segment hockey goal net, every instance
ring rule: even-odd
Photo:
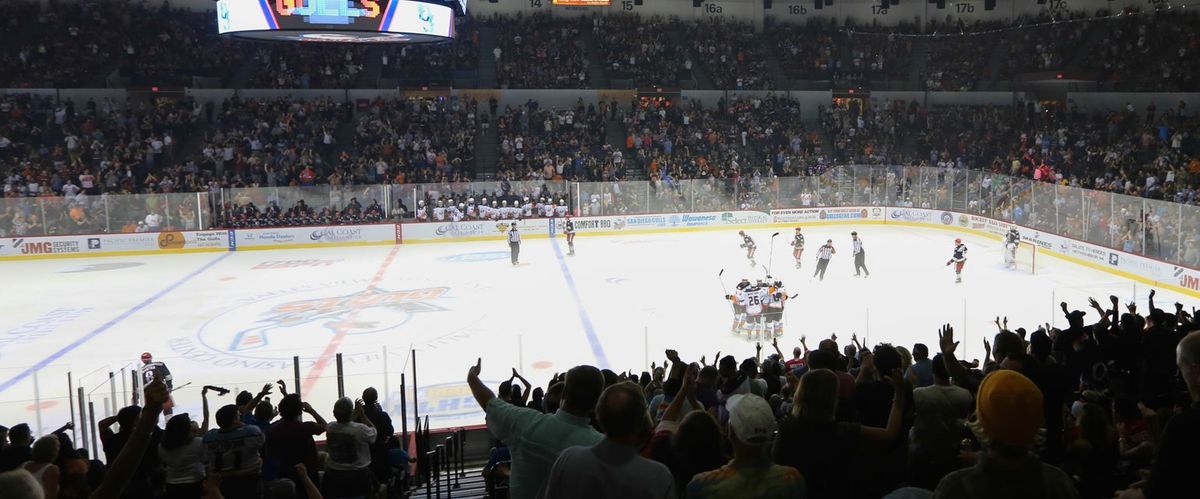
[[[1037,245],[1024,241],[1020,241],[1015,249],[1015,254],[1006,255],[1010,258],[1009,267],[1021,271],[1031,273],[1036,273],[1037,267]],[[1005,251],[1010,251],[1007,247]]]

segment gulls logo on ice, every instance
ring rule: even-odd
[[[378,288],[358,289],[342,295],[327,295],[304,299],[296,299],[296,293],[272,293],[262,300],[255,300],[242,307],[238,307],[207,322],[200,330],[198,336],[201,342],[216,350],[234,354],[252,354],[258,351],[265,351],[275,341],[293,349],[326,344],[332,334],[341,337],[375,334],[392,331],[406,324],[417,314],[448,310],[437,303],[446,297],[450,287],[429,287],[425,288],[392,291]]]
[[[69,267],[58,271],[57,273],[73,273],[96,272],[136,267],[144,265],[143,263],[135,262],[115,262],[113,263],[92,264]]]

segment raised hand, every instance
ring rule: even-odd
[[[146,403],[146,408],[160,410],[169,398],[170,394],[165,385],[159,377],[155,375],[154,380],[149,384],[145,385],[144,390],[144,399]]]
[[[481,358],[477,358],[477,363],[469,369],[468,374],[468,379],[478,378],[481,372]]]
[[[955,351],[959,343],[954,340],[953,328],[948,324],[946,324],[939,329],[939,345],[940,349],[943,354],[953,354]]]

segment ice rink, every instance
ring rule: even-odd
[[[583,362],[615,370],[641,370],[662,359],[664,348],[676,348],[686,360],[723,353],[752,357],[755,343],[729,332],[731,316],[717,272],[731,289],[740,277],[759,278],[770,261],[770,233],[780,231],[774,249],[774,273],[797,298],[789,302],[782,346],[786,353],[805,334],[811,347],[834,332],[844,344],[854,332],[872,342],[936,345],[938,325],[953,324],[968,359],[983,356],[981,337],[995,333],[993,318],[1007,315],[1011,326],[1032,329],[1043,323],[1065,324],[1056,303],[1066,300],[1073,309],[1086,309],[1089,295],[1106,304],[1111,293],[1146,310],[1147,286],[1038,253],[1036,275],[1004,269],[999,241],[932,229],[868,225],[806,227],[808,246],[801,270],[795,269],[789,246],[790,228],[750,230],[759,245],[758,266],[750,268],[735,231],[577,238],[577,256],[567,256],[565,240],[527,239],[518,268],[510,265],[507,244],[499,241],[8,262],[0,263],[4,282],[0,325],[0,421],[11,425],[24,420],[49,432],[68,420],[68,372],[94,405],[97,421],[133,391],[128,373],[144,350],[167,364],[174,376],[177,410],[199,415],[199,388],[205,384],[255,391],[269,381],[293,379],[292,356],[300,356],[304,396],[328,416],[337,392],[334,353],[343,353],[346,392],[356,397],[366,385],[379,388],[395,418],[399,413],[401,372],[407,373],[410,412],[414,349],[416,354],[420,410],[437,428],[483,421],[463,383],[468,367],[482,356],[484,378],[495,385],[517,368],[537,386],[554,374]],[[823,283],[811,278],[817,246],[830,237],[838,250]],[[957,236],[971,247],[962,285],[954,283],[953,271],[945,265]],[[871,278],[854,278],[849,232],[857,229],[864,242]],[[1199,300],[1160,290],[1156,302],[1164,309],[1181,300],[1187,307],[1200,306]],[[230,395],[212,400],[212,410],[233,400]]]

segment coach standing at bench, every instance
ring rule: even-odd
[[[508,234],[508,241],[510,248],[512,265],[517,267],[520,250],[520,245],[521,237],[517,229],[517,224],[513,223]]]

